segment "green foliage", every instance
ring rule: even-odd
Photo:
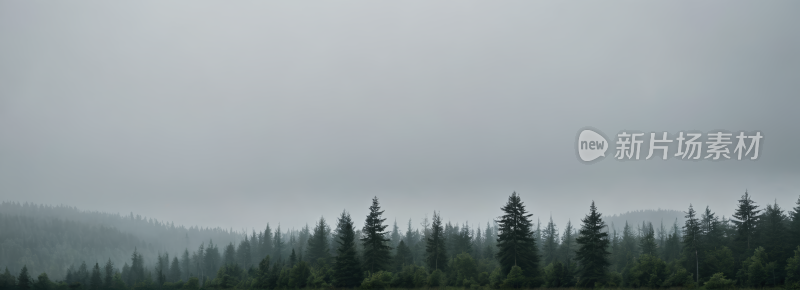
[[[800,246],[796,246],[798,247],[794,250],[794,254],[791,258],[787,259],[787,263],[785,268],[786,276],[786,284],[791,285],[795,288],[800,288]]]
[[[500,286],[503,288],[521,288],[526,285],[527,280],[523,273],[522,269],[518,266],[513,266],[506,278]]]
[[[572,271],[569,266],[565,265],[559,261],[555,261],[544,268],[544,277],[545,287],[552,288],[565,287],[569,287],[574,286],[574,275]]]
[[[581,276],[577,286],[588,287],[592,287],[597,283],[602,283],[606,277],[607,268],[610,264],[608,260],[608,248],[610,243],[607,232],[605,230],[605,224],[602,218],[602,214],[598,212],[593,201],[590,207],[590,213],[581,221],[583,222],[577,242],[579,245],[579,249],[576,254],[576,258],[579,262],[581,266],[579,272]]]
[[[704,283],[705,289],[729,289],[735,287],[735,281],[728,279],[726,279],[724,273],[714,273],[708,281]]]
[[[642,254],[636,261],[630,273],[631,282],[629,280],[629,286],[637,287],[658,288],[663,284],[667,277],[667,264],[657,257],[649,254]]]
[[[185,282],[181,288],[181,289],[188,290],[195,290],[199,288],[199,281],[197,277],[191,277],[187,280],[186,284]]]
[[[411,264],[413,265],[405,265],[400,272],[399,270],[394,276],[394,278],[391,283],[393,287],[406,288],[422,287],[426,284],[427,274],[424,268]]]
[[[429,274],[427,280],[427,285],[430,287],[435,287],[444,286],[444,282],[445,278],[444,275],[441,270],[437,269]]]
[[[317,267],[311,269],[311,276],[308,278],[307,285],[310,288],[333,288],[333,270],[329,267],[324,258],[319,258],[316,263]]]
[[[502,274],[500,267],[496,267],[492,272],[489,277],[489,284],[491,288],[499,288],[502,284],[502,283],[505,278]]]
[[[53,284],[49,278],[46,273],[43,273],[38,276],[36,281],[33,285],[33,289],[38,290],[48,290],[52,289],[55,285]]]
[[[289,276],[288,286],[291,288],[304,288],[306,285],[308,280],[311,275],[311,271],[305,261],[301,261],[291,269]]]
[[[666,288],[673,287],[682,287],[691,288],[695,286],[695,281],[694,283],[693,275],[686,270],[686,269],[681,267],[677,267],[677,268],[664,282],[661,286]]]
[[[777,286],[777,277],[775,276],[776,264],[775,262],[769,262],[768,256],[765,249],[762,247],[758,247],[754,250],[753,256],[749,257],[742,262],[742,266],[737,273],[737,278],[742,285],[753,287]]]
[[[478,274],[477,268],[477,264],[470,254],[466,253],[459,254],[452,260],[450,270],[455,277],[455,286],[462,286],[465,280],[469,281],[470,284],[474,284]]]
[[[377,271],[379,272],[373,273],[363,280],[360,287],[363,289],[384,289],[390,286],[393,279],[393,275],[389,272],[383,271]]]
[[[725,246],[721,246],[710,250],[705,251],[701,265],[703,269],[702,273],[722,273],[726,276],[733,277],[735,273],[734,268],[734,258],[731,250]]]

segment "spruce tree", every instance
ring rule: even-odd
[[[643,254],[647,254],[657,258],[657,246],[655,238],[655,233],[653,227],[651,223],[643,227],[645,227],[644,231],[644,235],[640,241],[640,247]]]
[[[279,224],[274,234],[273,243],[274,256],[276,260],[276,262],[278,262],[282,261],[282,255],[284,248],[285,244],[282,239],[281,235],[281,229]]]
[[[236,254],[236,262],[240,265],[245,269],[249,269],[251,265],[251,254],[252,256],[251,241],[245,233],[243,240],[239,243],[238,247],[235,252]]]
[[[789,217],[790,221],[789,225],[788,234],[790,235],[789,242],[794,245],[800,245],[800,198],[799,196],[794,208],[789,213]]]
[[[396,254],[393,260],[395,264],[394,270],[398,272],[402,271],[403,266],[413,265],[413,260],[412,255],[409,247],[405,244],[404,240],[401,239],[398,245],[396,250]]]
[[[387,243],[391,240],[386,237],[388,233],[384,230],[389,226],[383,224],[386,218],[382,218],[383,211],[381,211],[377,197],[374,197],[370,208],[370,212],[366,218],[364,226],[362,230],[362,236],[361,240],[363,245],[363,265],[366,270],[372,273],[387,269],[390,261],[392,248]]]
[[[11,274],[7,267],[6,267],[4,272],[0,277],[0,289],[7,290],[12,290],[15,288],[16,284],[16,277]],[[71,271],[68,270],[68,277],[70,276],[71,272]]]
[[[396,248],[402,238],[402,236],[400,233],[396,220],[395,220],[393,224],[393,227],[391,233],[391,247]]]
[[[231,266],[235,264],[236,264],[236,251],[234,246],[232,242],[230,242],[226,247],[224,252],[223,261],[223,266]]]
[[[293,268],[295,265],[297,261],[297,257],[294,249],[293,247],[289,258],[289,268]]]
[[[686,269],[694,269],[696,281],[697,283],[699,280],[699,257],[700,243],[702,239],[699,221],[696,216],[696,213],[691,204],[685,216],[686,220],[683,228],[684,232],[683,240],[684,252],[686,258]]]
[[[308,241],[307,252],[306,256],[311,265],[316,265],[320,261],[327,263],[330,257],[328,237],[330,229],[323,217],[320,217],[320,219],[316,224],[312,234]]]
[[[32,288],[33,282],[31,277],[28,272],[27,266],[25,265],[24,265],[20,272],[20,273],[17,278],[17,289],[22,290],[28,290]]]
[[[759,219],[757,229],[757,234],[761,247],[762,245],[771,259],[777,261],[779,265],[783,266],[791,254],[790,242],[787,238],[786,233],[786,227],[787,219],[782,210],[777,203],[771,205],[767,205]]]
[[[264,232],[263,235],[260,252],[261,254],[261,259],[269,255],[272,255],[272,259],[277,262],[279,257],[275,256],[273,247],[274,247],[272,230],[270,227],[269,223],[268,223]]]
[[[112,284],[114,272],[114,265],[110,258],[107,262],[104,267],[104,274],[105,272],[104,279],[104,288],[107,289],[113,289]]]
[[[188,280],[191,275],[190,266],[191,268],[190,256],[187,248],[185,250],[181,258],[181,280],[185,281],[189,281]]]
[[[96,263],[92,271],[89,289],[94,290],[98,290],[103,289],[102,281],[101,276],[99,265],[99,263]]]
[[[736,240],[744,245],[744,252],[742,252],[745,256],[749,256],[750,251],[753,247],[753,239],[757,222],[758,216],[761,210],[757,210],[758,206],[750,197],[748,192],[746,191],[739,201],[739,204],[733,216],[737,220],[731,220],[735,225],[737,233]]]
[[[569,267],[572,263],[574,257],[575,249],[575,245],[573,232],[574,230],[570,220],[568,221],[565,227],[564,232],[561,239],[561,244],[559,248],[560,256],[563,260],[566,266]]]
[[[558,240],[559,238],[557,229],[553,221],[551,215],[550,219],[543,232],[543,251],[544,265],[547,265],[557,260],[558,253]]]
[[[575,255],[580,265],[579,274],[579,286],[584,287],[594,287],[597,282],[601,283],[605,280],[607,268],[610,264],[608,260],[608,247],[610,243],[607,232],[603,231],[606,226],[602,218],[602,214],[597,211],[594,200],[590,207],[590,212],[582,221],[583,223],[577,241],[579,248]]]
[[[362,273],[356,250],[355,231],[353,223],[349,214],[343,211],[338,220],[337,227],[337,240],[338,248],[334,266],[334,285],[338,287],[349,288],[359,285],[362,281]]]
[[[433,271],[441,269],[445,269],[447,261],[446,243],[440,215],[434,211],[432,225],[426,241],[426,263],[430,271]]]
[[[497,254],[501,268],[502,276],[507,276],[513,267],[517,266],[521,268],[524,276],[530,279],[538,278],[539,257],[537,246],[533,237],[532,223],[530,219],[532,215],[527,212],[521,198],[514,192],[509,197],[507,203],[501,208],[504,213],[497,221],[499,225],[499,235],[497,241],[497,246],[499,250]]]
[[[181,280],[181,274],[180,265],[179,261],[177,257],[173,257],[173,260],[171,264],[169,273],[169,277],[168,281],[171,282],[176,282],[180,280]]]

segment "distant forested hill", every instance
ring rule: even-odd
[[[62,206],[47,206],[24,203],[2,202],[0,206],[0,271],[7,267],[16,271],[25,265],[34,273],[46,272],[55,278],[63,276],[70,265],[79,265],[84,262],[93,264],[98,261],[101,265],[109,259],[120,267],[126,262],[130,263],[131,255],[135,248],[142,254],[146,263],[154,263],[159,253],[181,254],[185,249],[196,249],[202,243],[208,244],[209,240],[213,240],[214,244],[225,245],[242,239],[244,234],[218,228],[183,227],[131,214],[126,216],[92,211],[81,211],[74,207]]]
[[[670,230],[676,221],[679,228],[683,227],[685,220],[685,215],[682,211],[658,209],[659,210],[640,210],[632,211],[617,215],[604,216],[604,220],[609,227],[613,226],[619,232],[622,230],[626,222],[634,229],[641,227],[643,222],[648,223],[652,223],[655,229],[658,230],[663,222],[664,227],[666,230]]]

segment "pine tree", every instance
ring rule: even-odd
[[[278,262],[282,260],[282,255],[284,248],[284,243],[281,236],[281,232],[280,225],[279,225],[275,232],[273,242],[274,252],[274,256],[276,260],[276,262]]]
[[[308,239],[307,254],[306,256],[311,265],[318,265],[319,258],[323,263],[327,263],[330,256],[328,237],[330,229],[323,217],[320,217],[320,220],[316,224],[312,236]]]
[[[17,278],[17,289],[22,290],[28,290],[32,288],[33,281],[32,280],[31,276],[29,275],[28,270],[26,265],[24,265],[20,272],[20,273]]]
[[[231,266],[235,264],[236,264],[236,251],[234,246],[232,242],[231,242],[226,246],[223,257],[223,266]]]
[[[568,221],[565,227],[563,235],[562,234],[561,244],[559,248],[560,254],[566,266],[569,267],[572,263],[574,257],[575,249],[575,244],[573,232],[574,230],[570,220]]]
[[[434,211],[432,225],[426,241],[426,262],[429,270],[445,269],[447,261],[446,243],[440,215]]]
[[[634,257],[638,256],[638,253],[636,243],[636,239],[628,222],[626,221],[623,231],[622,235],[621,244],[622,253],[620,257],[622,260],[618,261],[618,263],[623,264],[633,261]]]
[[[670,262],[675,260],[679,258],[680,252],[680,230],[677,224],[677,217],[675,221],[674,221],[672,229],[665,242],[665,245],[663,253],[664,257],[663,260],[666,262]]]
[[[642,251],[642,254],[652,255],[650,256],[656,257],[657,253],[657,245],[655,239],[655,235],[653,227],[651,223],[645,227],[644,231],[644,235],[640,241],[640,247]]]
[[[7,290],[11,290],[15,289],[16,285],[16,277],[11,274],[7,267],[6,266],[5,271],[1,276],[0,274],[0,289]],[[70,276],[71,272],[71,271],[68,270],[68,277]]]
[[[382,223],[386,220],[381,217],[384,211],[381,211],[377,197],[374,197],[370,208],[370,212],[365,221],[365,224],[362,230],[362,236],[361,240],[363,245],[364,251],[363,265],[366,270],[372,273],[377,273],[378,271],[385,270],[389,264],[391,256],[391,247],[386,244],[390,241],[386,236],[388,232],[384,230],[389,226]]]
[[[192,276],[190,269],[190,256],[187,248],[185,250],[181,258],[181,280],[186,281],[188,281],[189,277]]]
[[[140,281],[144,279],[144,270],[143,259],[142,255],[138,253],[136,247],[132,256],[132,261],[129,278],[128,285],[134,285]],[[80,283],[86,285],[85,281]],[[85,268],[85,263],[81,266]]]
[[[204,264],[207,268],[206,273],[207,273],[207,277],[211,277],[212,279],[217,272],[220,266],[221,259],[219,249],[216,245],[214,245],[212,240],[210,240],[208,245],[206,248],[206,252],[204,256],[205,260]]]
[[[395,264],[394,270],[398,272],[402,271],[403,266],[413,265],[413,261],[410,249],[405,244],[404,240],[400,240],[397,247],[395,256],[393,260]]]
[[[554,223],[551,215],[550,219],[543,232],[543,252],[544,264],[547,265],[557,260],[558,253],[558,238],[559,240],[558,232]]]
[[[92,271],[89,289],[94,290],[99,290],[103,288],[100,270],[99,265],[97,262]]]
[[[800,245],[800,198],[799,196],[796,202],[796,206],[789,212],[789,217],[790,221],[788,234],[790,235],[790,243],[794,245]]]
[[[782,267],[791,254],[790,242],[787,238],[786,233],[787,231],[785,225],[787,219],[782,210],[777,203],[771,205],[767,205],[759,219],[757,230],[757,234],[760,244],[773,260],[777,261]]]
[[[752,247],[752,242],[757,222],[758,216],[761,210],[757,210],[758,206],[751,200],[748,192],[746,191],[739,201],[739,204],[733,216],[737,220],[732,220],[736,227],[737,233],[736,240],[744,244],[744,255],[748,256]]]
[[[235,252],[236,252],[236,261],[245,269],[249,269],[251,265],[251,254],[252,256],[251,241],[245,233],[243,240],[239,243],[238,247]]]
[[[268,223],[264,232],[263,235],[260,252],[262,256],[261,259],[269,255],[273,255],[272,257],[277,263],[279,257],[275,255],[274,247],[272,230],[270,227],[269,223]]]
[[[396,220],[395,219],[391,233],[391,247],[396,248],[401,240],[402,236],[399,231]]]
[[[517,194],[514,191],[509,198],[505,206],[501,208],[504,213],[497,221],[499,225],[499,236],[497,240],[497,245],[499,249],[497,256],[501,267],[502,275],[506,277],[513,267],[517,266],[521,268],[525,277],[532,279],[539,277],[539,258],[537,246],[533,237],[532,224],[530,218],[533,214],[528,214],[523,203]]]
[[[605,281],[607,267],[611,265],[608,260],[608,247],[610,242],[608,238],[608,233],[604,232],[605,224],[602,218],[602,214],[597,211],[594,200],[590,207],[590,212],[582,221],[583,223],[577,241],[579,248],[576,254],[576,258],[580,265],[580,272],[579,286],[584,287],[594,287],[596,283]]]
[[[289,259],[289,268],[293,268],[298,260],[294,248],[292,248],[291,253]]]
[[[685,217],[686,219],[684,227],[683,226],[684,234],[683,239],[684,251],[686,258],[686,268],[689,269],[695,268],[696,282],[699,282],[699,256],[700,244],[702,237],[699,222],[696,216],[696,213],[691,204],[690,205]]]
[[[343,211],[338,220],[337,227],[337,240],[338,246],[337,255],[335,259],[334,272],[334,284],[338,287],[350,288],[359,285],[362,281],[362,275],[361,268],[356,250],[355,233],[355,229],[349,213]]]
[[[104,279],[104,289],[113,289],[112,284],[114,272],[114,265],[110,259],[107,262],[104,267],[104,274],[105,272]]]
[[[177,257],[174,257],[170,267],[170,273],[168,281],[171,282],[177,282],[177,281],[181,280],[181,274],[180,265],[179,261]]]

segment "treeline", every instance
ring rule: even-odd
[[[645,287],[649,288],[702,286],[708,289],[739,287],[800,287],[800,198],[796,207],[787,212],[774,203],[762,208],[746,192],[741,198],[732,219],[720,218],[707,207],[699,212],[689,204],[683,224],[626,224],[620,232],[608,226],[593,203],[579,225],[567,223],[561,231],[551,220],[544,227],[534,224],[519,195],[512,193],[497,219],[483,228],[445,223],[437,211],[417,229],[409,226],[403,233],[395,223],[390,230],[376,197],[362,228],[356,229],[349,213],[343,212],[332,226],[321,217],[312,228],[289,232],[288,242],[279,228],[273,231],[268,225],[264,231],[246,236],[236,244],[218,245],[210,241],[193,250],[184,249],[182,253],[159,253],[154,264],[146,264],[137,249],[121,267],[110,261],[71,267],[63,279],[53,283],[45,273],[33,279],[24,266],[16,277],[7,270],[0,277],[0,289],[231,289],[345,288],[360,287],[366,289],[452,286],[470,288],[573,287]]]
[[[67,269],[70,265],[78,265],[83,261],[105,261],[110,258],[114,263],[121,264],[129,260],[133,247],[137,248],[146,261],[155,261],[159,252],[179,252],[186,248],[196,248],[203,242],[207,243],[210,239],[225,244],[241,239],[241,233],[232,229],[191,227],[186,227],[131,213],[124,215],[92,211],[83,211],[76,208],[62,205],[56,206],[38,205],[30,203],[2,202],[0,206],[0,268],[20,269],[25,265],[32,271],[36,273],[46,272],[55,277],[64,277]]]

